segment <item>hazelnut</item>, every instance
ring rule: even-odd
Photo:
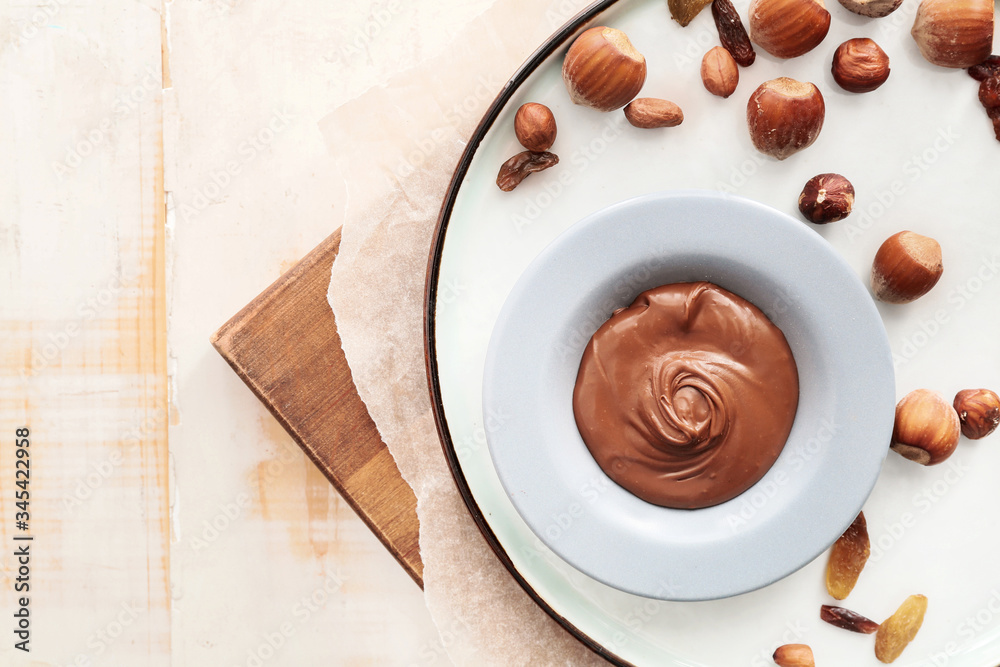
[[[934,465],[942,462],[951,456],[958,444],[960,435],[959,415],[941,394],[927,389],[918,389],[909,393],[897,404],[891,445],[892,449],[906,458],[922,465]]]
[[[649,129],[665,127],[675,127],[683,122],[683,113],[680,107],[674,103],[666,100],[655,98],[638,98],[629,103],[624,109],[624,113],[629,123],[638,128]]]
[[[752,142],[760,152],[782,160],[812,144],[819,135],[825,116],[825,103],[822,95],[814,84],[782,77],[761,84],[750,97],[747,108],[747,122]]]
[[[739,72],[737,64],[730,53],[724,47],[716,46],[707,52],[703,58],[701,66],[701,77],[706,90],[712,94],[726,99],[735,92],[739,81]]]
[[[833,57],[832,73],[835,80],[845,91],[856,93],[870,92],[881,86],[887,79],[890,72],[888,55],[870,38],[856,38],[845,41],[837,49]]]
[[[646,78],[646,60],[634,47],[625,33],[613,28],[598,26],[584,31],[571,45],[564,61],[562,75],[571,99],[575,103],[606,112],[621,108],[638,94]]]
[[[786,59],[803,55],[817,46],[827,35],[831,21],[831,15],[825,8],[823,0],[751,0],[749,8],[749,35],[751,40],[773,56]]]
[[[902,4],[902,0],[840,0],[840,2],[845,8],[854,13],[864,16],[874,18],[878,18],[886,16],[893,12]]]
[[[970,440],[976,440],[990,435],[1000,424],[1000,397],[995,392],[985,389],[961,390],[955,397],[953,406],[957,413],[960,421],[962,434]]]
[[[780,667],[815,667],[815,662],[812,650],[808,645],[802,644],[785,644],[777,648],[772,657],[773,661]]]
[[[914,24],[911,33],[925,59],[935,65],[954,68],[967,68],[983,62],[991,54],[994,29],[994,0],[922,0],[917,10]]]
[[[552,147],[557,133],[556,123],[553,114],[547,106],[537,103],[527,103],[520,107],[515,116],[515,133],[520,143],[527,149],[534,152],[543,152]]]
[[[877,252],[873,263],[871,283],[874,294],[879,300],[889,303],[898,304],[909,303],[929,292],[939,280],[943,272],[941,248],[937,241],[931,238],[907,231],[902,231],[888,238],[881,246]]]
[[[806,183],[798,199],[799,210],[809,221],[819,224],[824,224],[840,220],[848,216],[851,212],[855,197],[855,191],[852,184],[844,176],[833,173],[826,173],[815,176]]]

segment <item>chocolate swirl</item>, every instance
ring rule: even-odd
[[[780,454],[792,425],[798,401],[798,377],[792,354],[782,333],[753,304],[708,282],[665,285],[643,293],[627,308],[615,312],[593,336],[583,356],[573,396],[576,421],[584,441],[597,462],[614,481],[646,501],[663,506],[694,509],[718,504],[739,495],[762,477]]]

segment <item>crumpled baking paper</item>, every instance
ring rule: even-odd
[[[386,86],[373,89],[326,117],[320,125],[329,150],[341,163],[349,204],[338,258],[333,267],[329,298],[357,388],[401,472],[416,494],[426,602],[450,658],[458,665],[570,665],[607,664],[558,625],[529,598],[491,551],[468,513],[445,461],[433,420],[425,368],[423,322],[425,275],[432,236],[443,197],[468,138],[507,79],[538,45],[588,3],[583,0],[546,3],[535,0],[501,0],[463,28],[440,55],[398,76]],[[353,191],[365,191],[360,206]]]

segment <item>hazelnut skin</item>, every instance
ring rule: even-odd
[[[890,73],[889,56],[870,38],[856,38],[845,41],[835,51],[832,67],[832,73],[835,80],[844,90],[854,93],[870,92],[878,88],[888,79]]]
[[[874,294],[879,300],[889,303],[898,304],[909,303],[929,292],[939,280],[943,272],[941,248],[937,241],[931,238],[907,231],[902,231],[888,238],[881,246],[877,252],[873,263],[871,283]]]
[[[834,173],[826,173],[815,176],[806,183],[798,199],[799,210],[808,221],[818,224],[824,224],[840,220],[848,216],[851,212],[855,198],[855,190],[850,181],[841,175]]]
[[[953,402],[953,406],[959,417],[962,434],[971,441],[983,438],[994,432],[1000,424],[1000,398],[995,392],[985,389],[971,389],[958,392]]]
[[[901,455],[922,465],[936,465],[948,459],[954,452],[957,447],[961,433],[958,413],[939,393],[925,389],[917,389],[906,395],[896,406],[894,427],[892,437],[891,448]]]
[[[551,148],[556,138],[557,130],[555,119],[551,111],[547,106],[537,103],[526,103],[519,108],[515,116],[515,133],[520,143],[528,150],[534,152],[544,152]]]

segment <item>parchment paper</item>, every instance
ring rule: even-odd
[[[578,0],[545,3],[537,0],[500,0],[463,28],[441,54],[352,101],[324,119],[320,125],[330,152],[338,158],[351,208],[346,216],[340,253],[332,272],[329,298],[357,388],[406,481],[412,486],[417,497],[426,602],[441,635],[441,646],[456,664],[538,665],[545,664],[590,665],[607,664],[583,646],[538,608],[498,561],[475,526],[459,494],[442,453],[432,417],[424,359],[423,320],[425,274],[431,238],[444,194],[465,144],[485,110],[511,74],[539,44],[589,2]],[[437,658],[437,647],[417,659],[431,665]]]

